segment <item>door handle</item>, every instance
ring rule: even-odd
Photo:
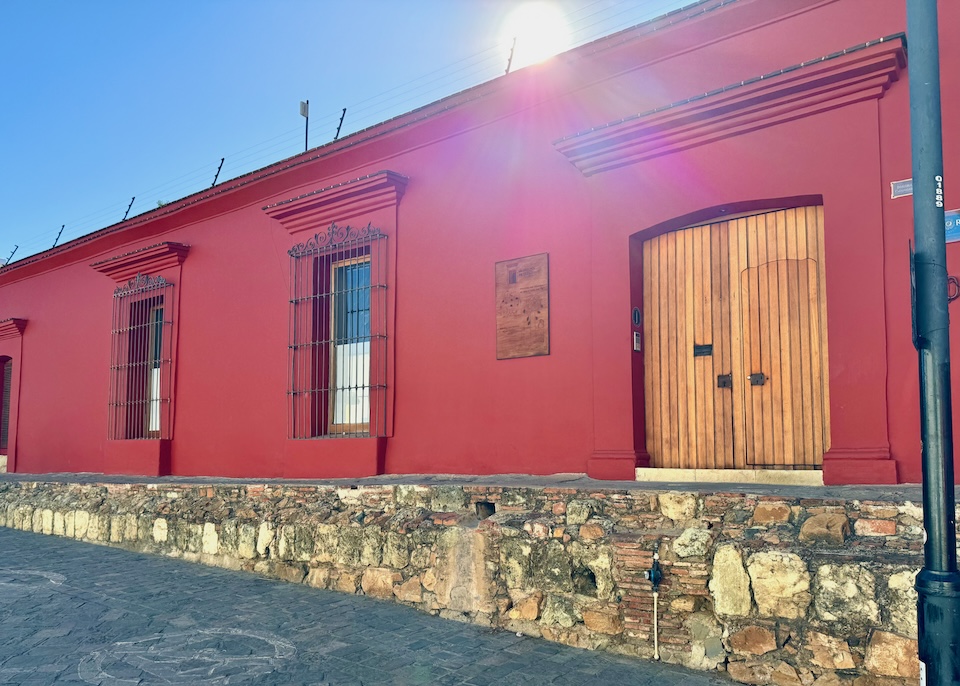
[[[760,386],[764,385],[767,379],[764,373],[761,372],[759,373],[750,374],[747,378],[752,386]]]

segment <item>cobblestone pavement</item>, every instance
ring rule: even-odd
[[[548,684],[721,686],[733,683],[719,675],[567,647],[545,641],[436,618],[397,604],[260,578],[253,575],[19,531],[0,528],[0,684],[36,685],[59,684],[272,684],[350,686],[382,684],[481,685],[511,686]]]

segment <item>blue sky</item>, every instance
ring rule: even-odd
[[[342,108],[347,107],[342,136],[504,73],[509,46],[503,39],[503,23],[520,2],[514,0],[138,0],[2,0],[0,16],[0,265],[18,244],[14,261],[51,247],[62,224],[66,224],[60,243],[120,221],[133,195],[132,216],[209,186],[223,156],[222,181],[303,151],[303,120],[299,115],[299,100],[310,99],[310,148],[332,140]],[[570,24],[572,46],[581,44],[689,4],[694,0],[554,0]]]

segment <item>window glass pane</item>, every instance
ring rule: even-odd
[[[2,377],[2,383],[0,383],[0,453],[6,453],[8,446],[9,421],[11,397],[12,377],[12,360],[6,359],[0,366],[0,377]]]
[[[370,262],[337,266],[334,275],[335,334],[337,344],[369,340],[370,322]]]

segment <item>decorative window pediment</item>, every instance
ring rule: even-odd
[[[902,34],[885,38],[706,93],[557,140],[553,145],[587,176],[811,115],[864,100],[881,98],[906,65],[906,56]]]
[[[22,335],[27,323],[27,319],[16,318],[0,319],[0,340],[19,337]]]
[[[137,278],[140,274],[153,273],[182,264],[189,250],[189,246],[184,244],[172,242],[166,242],[142,248],[97,262],[91,265],[93,269],[110,277],[119,283],[125,283],[132,279]]]
[[[402,198],[408,179],[392,171],[383,171],[317,190],[264,207],[263,211],[270,217],[278,220],[291,234],[327,225],[335,221],[342,221],[389,207],[395,207]]]

